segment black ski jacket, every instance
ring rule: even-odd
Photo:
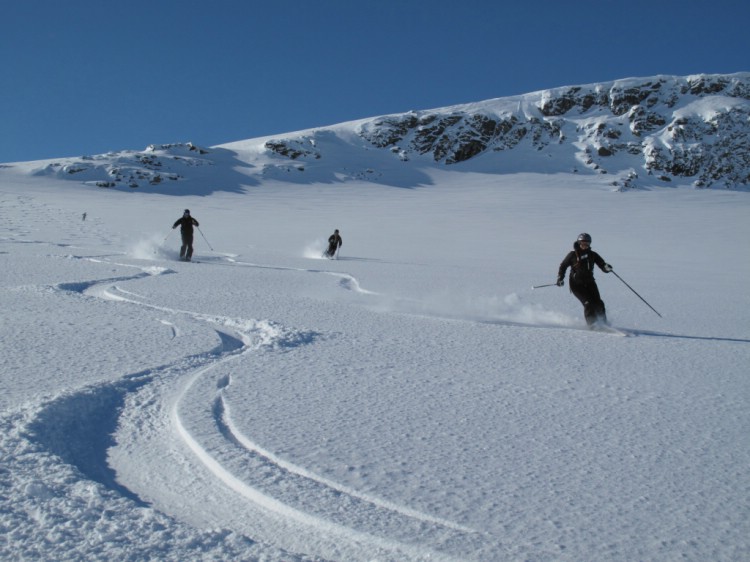
[[[199,226],[198,221],[191,216],[183,216],[175,222],[172,228],[175,229],[179,224],[181,227],[181,233],[186,234],[193,235],[193,226]]]
[[[602,271],[606,271],[605,268],[606,263],[600,255],[591,249],[583,250],[576,240],[573,251],[569,252],[559,266],[558,279],[564,278],[567,268],[571,268],[569,280],[570,285],[585,285],[594,282],[594,265],[598,266]]]

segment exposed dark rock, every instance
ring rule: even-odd
[[[265,143],[265,147],[269,150],[275,153],[293,160],[303,157],[312,157],[316,159],[320,158],[320,153],[305,147],[303,142],[297,139],[293,140],[269,141]]]
[[[741,73],[734,75],[704,75],[680,78],[662,76],[646,79],[628,79],[605,84],[563,88],[520,97],[515,108],[506,103],[501,111],[492,112],[489,105],[473,104],[463,112],[451,107],[451,112],[442,114],[437,109],[423,115],[418,112],[378,118],[361,128],[361,137],[377,147],[399,146],[399,157],[406,161],[411,153],[430,155],[434,161],[452,165],[468,161],[482,154],[516,149],[523,141],[538,151],[548,151],[551,146],[574,143],[577,160],[598,173],[613,172],[599,158],[609,159],[617,153],[632,159],[628,168],[667,173],[669,177],[695,178],[696,185],[710,186],[721,182],[727,186],[748,185],[750,121],[750,106],[740,101],[750,99],[750,74]],[[692,109],[690,104],[699,99],[710,99],[714,95],[739,101],[716,104],[711,110]],[[624,183],[631,186],[637,183],[637,175]],[[575,168],[574,162],[565,169]]]

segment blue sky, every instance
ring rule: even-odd
[[[562,2],[558,0],[513,1],[489,0],[288,0],[281,2],[246,0],[132,0],[125,2],[110,0],[4,0],[0,25],[0,163],[143,149],[151,143],[190,142],[206,146],[380,115],[478,101],[561,86],[660,74],[730,73],[750,70],[750,4],[745,0],[593,0]]]

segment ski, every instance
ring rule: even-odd
[[[596,324],[589,326],[589,330],[618,336],[627,337],[631,335],[631,334],[625,331],[608,325],[600,324]]]

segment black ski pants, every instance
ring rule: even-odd
[[[190,260],[192,256],[193,252],[193,233],[188,233],[182,232],[182,244],[180,252],[180,259]]]
[[[577,283],[571,278],[569,283],[570,289],[574,296],[583,304],[584,310],[584,314],[586,321],[589,326],[599,321],[606,322],[606,310],[605,305],[601,298],[596,282],[592,279],[584,283]]]

